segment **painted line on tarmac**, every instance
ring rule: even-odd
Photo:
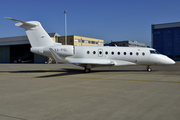
[[[143,80],[129,79],[115,79],[101,78],[95,78],[81,77],[70,77],[64,76],[61,78],[70,78],[83,79],[91,79],[104,80],[113,80],[126,81],[132,81],[145,82],[154,82],[167,83],[180,83],[180,81],[166,81],[152,80]]]

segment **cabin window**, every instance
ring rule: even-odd
[[[139,54],[137,51],[136,53],[137,57]]]
[[[130,56],[131,55],[134,53],[130,52]]]
[[[120,52],[116,53],[119,55],[120,55]]]
[[[114,52],[111,52],[112,55],[114,55]]]
[[[102,51],[99,51],[99,54],[102,54]]]
[[[107,55],[108,53],[106,50],[105,54]]]
[[[89,52],[91,51],[87,51],[87,54],[91,53]]]
[[[124,52],[124,55],[126,55],[126,52]]]
[[[93,54],[96,54],[96,51],[93,51]]]
[[[143,51],[142,55],[144,56],[145,54]]]

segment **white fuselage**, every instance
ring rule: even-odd
[[[102,65],[110,61],[114,62],[114,66],[131,65],[149,65],[168,64],[174,64],[174,61],[164,55],[155,53],[151,53],[150,51],[155,51],[155,50],[151,48],[131,47],[122,47],[96,46],[98,47],[92,46],[80,46],[62,45],[58,45],[57,43],[57,45],[41,48],[43,50],[37,50],[39,49],[34,50],[32,47],[31,51],[35,53],[47,56],[52,56],[50,52],[49,48],[51,48],[59,55],[63,57],[68,62],[73,63],[78,65],[78,63],[93,63],[100,63],[101,61]]]

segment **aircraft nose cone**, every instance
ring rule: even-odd
[[[170,59],[166,62],[169,64],[175,64],[175,61],[171,59]]]
[[[164,63],[167,64],[175,64],[175,61],[167,57],[164,59]]]
[[[171,64],[175,64],[175,61],[164,55],[160,55],[162,56],[158,56],[159,62],[161,64],[165,64],[170,65]]]

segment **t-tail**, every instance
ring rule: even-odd
[[[32,47],[42,47],[54,45],[55,43],[50,37],[47,33],[43,28],[39,22],[37,21],[31,21],[25,22],[11,18],[7,17],[4,17],[10,20],[12,20],[17,22],[19,23],[14,24],[17,26],[25,29],[27,35],[29,40]]]

